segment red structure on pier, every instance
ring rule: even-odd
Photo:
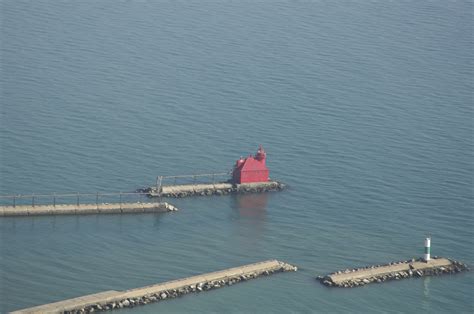
[[[266,158],[266,153],[260,144],[257,152],[254,156],[250,155],[245,159],[241,157],[240,159],[236,161],[232,175],[234,183],[243,184],[241,183],[269,182],[269,171],[265,164]]]

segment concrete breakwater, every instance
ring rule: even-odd
[[[361,286],[372,283],[379,283],[391,280],[398,280],[406,278],[427,276],[458,273],[469,269],[465,264],[451,259],[435,257],[427,262],[421,259],[413,259],[404,261],[394,262],[384,265],[376,265],[353,269],[347,269],[324,276],[318,276],[317,279],[323,284],[330,287],[340,287],[349,288]]]
[[[165,185],[158,188],[154,186],[140,190],[138,191],[141,192],[147,193],[151,197],[168,197],[179,198],[191,196],[200,196],[223,195],[234,193],[258,193],[270,191],[277,191],[281,190],[286,186],[282,183],[277,181],[271,181],[265,182],[239,184],[228,183],[224,182],[220,183],[198,184]]]
[[[0,206],[0,217],[17,216],[31,216],[54,215],[72,215],[95,214],[116,214],[139,213],[165,212],[178,210],[176,207],[166,202],[156,203],[158,202],[143,203],[137,202],[139,203],[113,203],[83,204],[72,204],[38,205],[33,206],[31,205],[4,206]]]
[[[163,283],[129,290],[123,291],[117,291],[113,290],[48,304],[11,312],[16,314],[25,313],[89,313],[124,308],[128,308],[178,297],[190,293],[197,293],[232,285],[244,281],[281,272],[296,271],[298,267],[276,260],[263,261],[265,262],[256,263],[186,278]]]

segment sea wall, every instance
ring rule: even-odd
[[[29,205],[5,206],[0,206],[0,217],[17,216],[33,216],[56,215],[73,215],[96,214],[123,214],[142,213],[161,212],[176,211],[179,209],[166,202],[152,202],[148,203],[109,203],[87,204],[71,204],[41,205],[37,205],[33,206]]]
[[[454,260],[443,258],[435,257],[427,263],[421,259],[416,260],[414,259],[403,261],[394,262],[384,265],[375,265],[352,269],[347,269],[324,276],[318,276],[317,279],[323,284],[329,287],[338,287],[349,288],[363,286],[372,283],[380,283],[392,280],[398,280],[406,278],[458,273],[470,269],[464,264]]]
[[[281,272],[297,271],[297,267],[291,265],[277,260],[271,260],[228,269],[158,284],[124,291],[118,291],[112,290],[90,295],[43,305],[12,312],[12,314],[39,313],[89,313],[101,311],[114,310],[122,308],[130,308],[174,298],[191,293],[199,293],[232,285],[249,280]]]
[[[162,186],[158,192],[157,187],[151,187],[138,191],[147,193],[151,197],[168,197],[179,198],[191,196],[200,196],[225,195],[235,193],[258,193],[270,191],[277,191],[281,190],[286,186],[282,183],[277,181],[271,181],[267,182],[252,183],[240,184],[235,184],[222,182],[213,184],[196,184],[170,185]]]

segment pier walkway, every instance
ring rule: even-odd
[[[119,193],[69,194],[33,195],[20,195],[0,196],[0,217],[19,216],[67,215],[102,214],[114,214],[145,213],[175,211],[179,209],[166,202],[153,202],[149,201],[145,202],[140,201],[144,198],[148,200],[147,193]]]
[[[427,264],[427,262],[416,261],[412,263],[403,263],[383,266],[359,270],[354,272],[335,274],[329,276],[332,281],[337,285],[347,281],[367,278],[381,276],[393,273],[398,273],[412,269],[413,270],[422,270],[429,269],[437,267],[446,267],[451,265],[451,261],[445,258],[441,258],[439,259],[431,260]]]
[[[200,275],[190,277],[167,282],[123,291],[118,291],[112,290],[57,302],[24,309],[13,312],[11,314],[52,313],[89,313],[99,311],[130,307],[146,304],[180,296],[192,292],[200,292],[232,285],[238,282],[256,278],[260,276],[267,275],[274,273],[288,271],[296,271],[297,267],[275,260],[270,260],[262,262],[256,263]]]
[[[264,182],[240,184],[236,184],[224,182],[209,183],[191,184],[167,185],[162,185],[158,188],[153,186],[145,189],[146,193],[151,197],[163,197],[178,198],[190,196],[200,196],[223,195],[235,193],[258,193],[270,191],[277,191],[281,190],[286,186],[282,183],[277,181],[267,181],[269,182]]]
[[[350,288],[360,286],[371,283],[379,283],[391,280],[397,280],[405,278],[429,276],[433,275],[450,274],[456,273],[468,270],[468,268],[465,264],[445,258],[431,259],[427,262],[420,259],[416,260],[410,260],[391,263],[387,265],[382,265],[370,266],[362,268],[352,269],[348,269],[330,274],[326,276],[318,276],[318,280],[323,284],[327,286]]]
[[[144,213],[177,211],[177,208],[170,204],[165,202],[161,203],[116,203],[110,204],[106,203],[100,204],[82,204],[78,205],[60,204],[54,206],[52,205],[38,205],[34,207],[30,206],[0,206],[0,217],[23,216],[33,216],[56,215],[74,215],[97,214],[121,214]]]

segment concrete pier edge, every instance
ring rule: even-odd
[[[333,287],[350,288],[363,286],[372,283],[381,283],[386,281],[403,279],[407,278],[429,276],[434,276],[446,274],[454,274],[469,270],[467,265],[453,259],[444,258],[435,256],[434,258],[427,262],[422,259],[414,259],[389,263],[384,265],[375,265],[352,269],[347,269],[339,271],[323,276],[315,277],[322,284],[329,287]]]
[[[35,205],[34,207],[30,205],[4,206],[0,206],[0,217],[31,216],[64,215],[76,215],[99,214],[128,214],[143,213],[162,212],[177,211],[178,208],[166,202],[159,203],[155,202],[140,203],[120,203],[78,204]]]
[[[124,308],[128,308],[178,297],[190,293],[197,293],[232,285],[239,282],[257,278],[261,276],[266,276],[280,272],[297,271],[297,267],[277,260],[269,260],[261,262],[228,269],[171,281],[154,285],[122,291],[111,290],[89,295],[47,304],[24,309],[12,312],[12,314],[41,313],[89,313]]]
[[[170,185],[162,186],[159,191],[154,186],[139,190],[137,191],[148,193],[148,197],[161,197],[180,198],[192,196],[202,196],[221,195],[234,194],[255,193],[259,193],[273,191],[279,191],[284,189],[286,185],[278,181],[270,181],[268,182],[264,182],[240,184],[236,184],[225,182],[220,182],[204,184],[192,184]]]

